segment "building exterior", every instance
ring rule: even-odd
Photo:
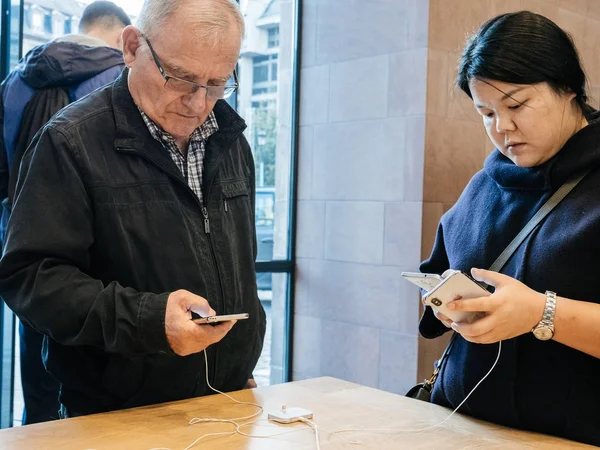
[[[63,35],[73,33],[77,33],[80,19],[87,3],[71,0],[25,0],[23,12],[23,45],[22,50],[24,56],[31,48]]]
[[[241,4],[246,22],[246,34],[242,47],[239,63],[240,88],[237,101],[237,109],[248,124],[247,137],[255,153],[257,172],[257,186],[275,186],[275,157],[277,137],[278,75],[280,8],[280,0],[247,0]]]

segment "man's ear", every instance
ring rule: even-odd
[[[137,53],[142,43],[141,38],[141,32],[134,26],[130,25],[125,27],[123,31],[121,36],[124,61],[127,67],[131,68],[135,60],[138,56]]]

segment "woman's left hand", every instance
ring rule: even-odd
[[[546,300],[545,295],[532,290],[518,280],[499,273],[480,269],[472,269],[471,273],[474,278],[495,287],[495,292],[491,296],[477,298],[456,300],[448,304],[448,308],[455,311],[484,312],[485,316],[471,323],[453,323],[452,328],[463,336],[466,340],[474,343],[489,344],[508,339],[530,332],[542,318]]]

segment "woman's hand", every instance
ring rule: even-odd
[[[440,313],[434,309],[432,309],[435,317],[439,320],[448,328],[452,328],[452,325],[453,321],[444,315]]]
[[[439,320],[448,328],[452,328],[452,323],[453,323],[452,319],[449,318],[443,314],[439,312],[434,308],[432,308],[433,313],[435,317]],[[461,296],[458,296],[454,298],[454,300],[458,300],[462,298]],[[422,297],[422,301],[423,305],[427,306],[429,305],[426,305],[423,298]]]
[[[532,290],[518,280],[502,274],[479,269],[472,269],[471,273],[474,278],[495,287],[495,291],[492,296],[468,299],[458,299],[448,304],[448,308],[455,311],[478,312],[484,312],[486,316],[471,323],[452,323],[451,327],[463,336],[466,340],[474,343],[487,344],[509,339],[530,332],[542,318],[546,300],[545,295]]]

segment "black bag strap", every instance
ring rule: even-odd
[[[589,172],[589,170],[580,175],[572,178],[563,184],[544,204],[529,221],[521,231],[498,257],[491,266],[489,270],[495,272],[499,272],[510,258],[519,246],[526,238],[549,213],[570,193]]]
[[[498,257],[490,267],[489,270],[495,272],[499,272],[504,266],[520,245],[545,217],[574,189],[583,179],[589,172],[589,170],[579,175],[574,177],[563,184],[544,204],[529,221],[525,226]],[[437,367],[432,376],[427,382],[432,385],[435,381],[440,370],[450,352],[458,333],[454,333],[448,345],[439,359]]]
[[[436,380],[446,360],[448,355],[456,340],[458,333],[454,332],[449,342],[441,356],[435,369],[431,377],[427,380],[425,380],[425,384],[432,387]]]

